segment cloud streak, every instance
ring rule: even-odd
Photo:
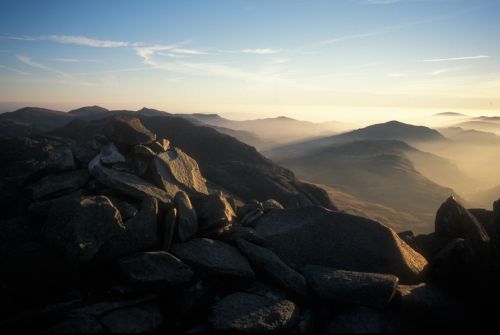
[[[262,55],[273,54],[274,54],[278,53],[282,51],[281,49],[261,48],[256,48],[254,49],[248,48],[244,49],[242,49],[241,52],[245,53]]]
[[[64,44],[70,44],[93,47],[100,48],[116,48],[129,46],[131,44],[129,42],[110,40],[106,40],[94,39],[83,36],[63,35],[48,35],[46,36],[8,36],[7,38],[12,40],[31,41],[49,41]]]
[[[439,58],[422,60],[425,62],[440,62],[453,61],[472,60],[483,59],[490,58],[490,56],[486,55],[478,55],[474,56],[457,57],[449,58]]]
[[[16,55],[16,58],[21,62],[34,68],[40,69],[45,71],[52,72],[64,77],[68,77],[69,75],[63,72],[45,65],[32,60],[30,57],[23,55]]]

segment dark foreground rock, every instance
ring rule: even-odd
[[[334,212],[318,207],[308,207],[301,209],[289,209],[272,211],[265,215],[257,222],[256,231],[266,242],[269,247],[284,261],[296,268],[309,264],[319,265],[347,270],[363,272],[370,272],[396,275],[404,282],[413,282],[418,281],[427,262],[424,257],[415,251],[399,238],[396,233],[389,228],[371,220],[346,214]]]
[[[438,210],[436,215],[435,228],[436,234],[442,237],[455,238],[465,238],[476,239],[482,241],[489,241],[489,236],[485,229],[479,221],[466,209],[462,205],[456,201],[454,197],[450,197],[444,202]]]
[[[307,298],[310,292],[305,279],[302,275],[287,265],[274,253],[267,249],[244,240],[240,238],[237,242],[238,247],[243,254],[248,258],[253,267],[264,273],[264,275],[268,276],[271,282],[273,282],[284,289],[298,296],[298,297]]]
[[[113,205],[107,197],[101,196],[84,197],[65,199],[60,202],[50,210],[47,222],[43,228],[43,233],[48,244],[55,249],[63,254],[70,259],[78,261],[89,261],[97,254],[102,246],[111,239],[121,233],[125,230],[120,213]]]
[[[299,309],[293,302],[286,300],[277,300],[257,295],[240,292],[227,296],[212,306],[209,321],[213,328],[217,331],[227,331],[249,333],[257,333],[284,332],[290,330],[299,320]]]
[[[378,308],[382,308],[388,305],[395,296],[398,278],[392,275],[388,275],[347,271],[310,265],[303,268],[302,272],[307,279],[309,284],[319,299],[336,302],[368,306]]]
[[[191,269],[177,258],[167,252],[159,251],[157,252],[145,252],[122,258],[119,261],[120,266],[126,277],[133,283],[152,284],[179,285],[188,282],[192,277],[194,273]]]
[[[254,279],[254,273],[246,258],[234,247],[223,242],[204,238],[199,239],[194,239],[187,242],[174,245],[172,249],[172,253],[186,263],[196,269],[212,276],[248,281]]]

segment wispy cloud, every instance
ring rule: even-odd
[[[3,69],[13,72],[17,74],[25,76],[30,75],[30,73],[24,71],[18,70],[18,69],[6,66],[0,64],[0,68]]]
[[[179,49],[176,45],[156,45],[148,47],[135,47],[137,54],[142,59],[143,63],[157,69],[165,70],[180,75],[203,76],[231,79],[236,79],[244,81],[248,81],[263,82],[280,79],[282,74],[274,70],[261,71],[247,71],[240,68],[219,63],[204,62],[198,61],[167,61],[164,59],[158,60],[156,56],[163,51],[174,52]]]
[[[281,49],[263,48],[256,48],[254,49],[248,48],[244,49],[242,49],[241,52],[245,53],[254,54],[265,55],[270,54],[274,54],[278,53],[282,51]]]
[[[104,63],[103,61],[90,59],[86,59],[70,58],[55,58],[54,61],[65,63]]]
[[[390,73],[386,75],[388,76],[386,77],[395,78],[399,78],[404,77],[408,75],[407,73]]]
[[[400,2],[400,0],[366,0],[366,3],[369,4],[377,5],[392,4]]]
[[[125,47],[130,45],[129,42],[110,40],[103,40],[90,38],[83,36],[61,35],[48,35],[46,36],[7,36],[7,38],[12,40],[33,41],[48,41],[65,44],[72,44],[92,47],[101,48],[112,48]]]
[[[35,68],[55,73],[61,76],[66,77],[68,76],[68,74],[53,68],[37,62],[33,60],[29,57],[24,55],[16,55],[16,58],[21,62],[34,68]]]
[[[439,58],[422,60],[425,62],[440,62],[453,61],[472,60],[483,59],[490,58],[490,56],[486,55],[478,55],[474,56],[457,57],[449,58]]]
[[[446,68],[442,69],[439,69],[431,72],[430,74],[433,76],[437,76],[443,74],[449,73],[451,72],[455,72],[459,70],[458,68]]]

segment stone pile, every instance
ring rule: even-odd
[[[275,200],[235,199],[206,181],[194,159],[144,127],[138,119],[130,116],[119,116],[109,120],[96,141],[94,157],[85,165],[79,164],[71,149],[63,143],[51,145],[47,159],[23,175],[24,191],[32,197],[28,215],[2,221],[0,226],[3,300],[0,327],[4,330],[62,332],[219,332],[387,332],[444,329],[460,329],[466,321],[464,302],[470,301],[453,291],[454,286],[489,284],[475,275],[495,277],[493,244],[497,235],[489,234],[500,222],[488,223],[488,229],[454,199],[449,199],[438,212],[434,236],[399,235],[375,221],[313,206],[288,210]]]

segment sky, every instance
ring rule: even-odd
[[[500,115],[500,0],[184,0],[180,1],[152,0],[33,0],[2,0],[0,4],[0,107],[3,111],[27,105],[67,110],[87,105],[99,105],[112,109],[138,109],[144,106],[179,113],[216,113],[237,119],[284,115],[311,121],[395,118],[399,116],[416,117],[437,112],[463,112],[473,115]]]

